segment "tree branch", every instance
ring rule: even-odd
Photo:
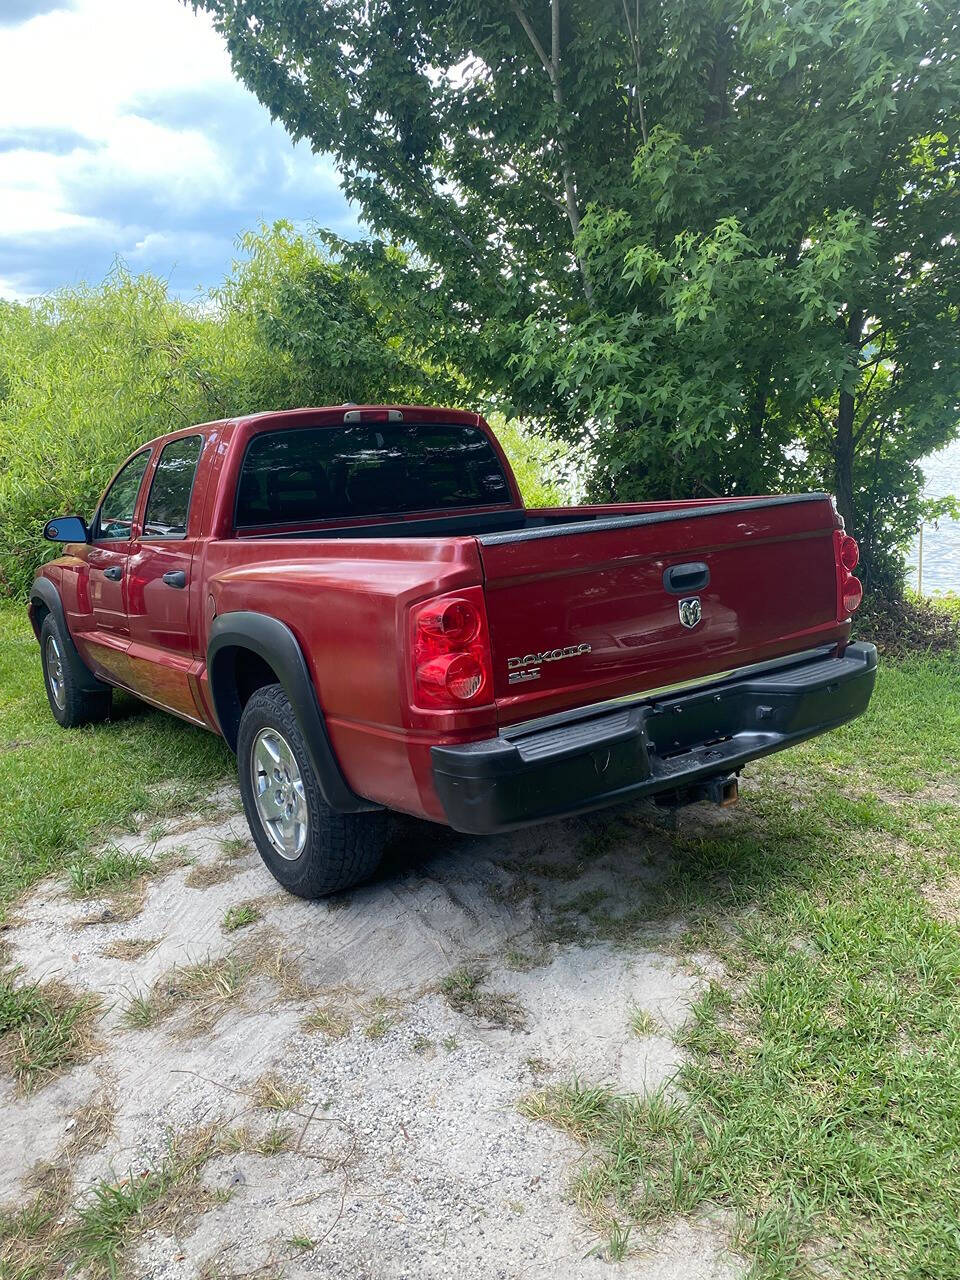
[[[559,0],[551,0],[551,57],[547,54],[519,0],[511,0],[511,7],[543,66],[551,85],[554,102],[557,109],[557,138],[564,189],[566,211],[573,237],[577,235],[580,225],[580,214],[578,206],[575,173],[564,136],[562,123],[565,107],[561,81],[560,18]],[[593,303],[593,290],[584,262],[575,249],[574,255],[582,277],[585,296],[589,304]]]
[[[636,73],[635,95],[637,100],[641,133],[644,145],[648,144],[648,134],[643,102],[643,97],[640,91],[641,68],[639,38],[639,0],[637,0],[637,23],[636,28],[632,27],[627,0],[621,0],[629,39],[634,58]]]

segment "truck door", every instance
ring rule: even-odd
[[[118,473],[107,490],[92,523],[91,544],[87,550],[84,588],[77,596],[86,607],[76,621],[77,641],[94,671],[122,684],[128,681],[127,649],[129,641],[127,614],[128,566],[135,525],[134,518],[138,497],[151,454],[147,448],[131,458]]]
[[[130,548],[127,602],[130,635],[129,658],[129,687],[142,698],[198,722],[203,718],[194,693],[200,663],[195,641],[200,599],[191,575],[198,538],[202,502],[201,487],[195,483],[206,439],[201,432],[174,438],[162,448],[148,480],[148,493],[139,535]]]

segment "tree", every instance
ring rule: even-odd
[[[236,72],[292,134],[335,156],[345,186],[375,235],[416,247],[416,259],[392,283],[421,297],[433,359],[450,359],[507,405],[590,445],[593,493],[635,496],[824,484],[834,490],[843,517],[881,566],[916,518],[919,500],[918,459],[954,436],[960,411],[960,249],[958,16],[954,5],[927,0],[442,0],[197,0],[225,34]],[[384,262],[383,248],[367,244],[343,252]]]

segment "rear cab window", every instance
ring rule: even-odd
[[[405,422],[295,428],[262,432],[251,439],[243,461],[237,495],[236,522],[237,529],[308,522],[514,505],[510,487],[499,459],[483,429],[469,424]]]

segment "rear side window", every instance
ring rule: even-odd
[[[182,537],[186,535],[191,493],[204,439],[198,435],[176,439],[163,448],[152,480],[144,520],[143,536],[148,538],[165,537]]]
[[[298,428],[260,434],[252,439],[245,455],[238,491],[236,522],[238,527],[304,522],[314,520],[389,515],[459,508],[511,504],[512,496],[499,459],[482,429],[470,425],[400,423]]]

